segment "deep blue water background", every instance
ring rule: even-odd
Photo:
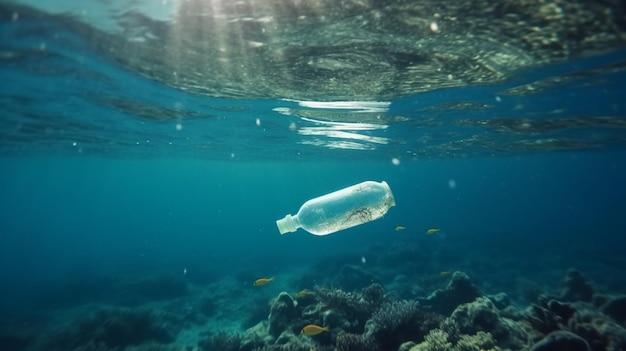
[[[506,157],[414,161],[395,166],[388,162],[361,161],[344,164],[331,162],[211,162],[189,159],[106,159],[94,157],[35,157],[2,159],[0,220],[2,224],[0,272],[9,306],[22,308],[46,295],[44,289],[80,280],[108,276],[135,278],[163,273],[180,274],[187,268],[189,279],[210,279],[247,272],[253,276],[278,275],[294,268],[321,263],[328,257],[342,256],[357,263],[375,244],[381,249],[415,236],[421,238],[430,227],[442,228],[438,244],[462,249],[465,254],[501,255],[509,263],[491,267],[493,271],[513,269],[510,259],[528,267],[527,279],[541,281],[548,270],[559,276],[569,267],[578,267],[602,283],[624,279],[617,276],[603,276],[595,265],[610,253],[620,256],[623,251],[626,169],[623,152],[615,152],[551,153]],[[288,213],[295,213],[302,201],[366,179],[387,180],[395,194],[397,205],[381,220],[324,237],[313,236],[301,231],[280,237],[274,221]],[[405,231],[395,232],[396,225],[407,226]],[[453,189],[447,184],[452,178],[458,186]],[[625,267],[614,267],[619,273]]]

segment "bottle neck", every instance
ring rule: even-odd
[[[284,234],[297,231],[298,228],[300,228],[300,224],[297,215],[293,215],[288,214],[282,219],[277,220],[276,223],[278,228],[281,235]]]

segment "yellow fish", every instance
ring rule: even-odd
[[[272,278],[260,278],[256,280],[255,281],[253,284],[255,286],[262,286],[268,284],[274,280],[273,276]]]
[[[302,328],[301,333],[300,331],[301,334],[310,335],[310,336],[319,334],[326,331],[326,332],[330,330],[328,326],[324,327],[321,327],[317,325],[310,324]]]
[[[404,226],[398,226],[394,229],[397,231],[401,231],[407,228]]]
[[[313,295],[313,292],[307,289],[303,289],[297,293],[297,297],[304,297],[308,296]]]
[[[431,228],[426,231],[427,236],[428,235],[432,235],[437,233],[441,230],[438,228]]]
[[[438,274],[442,277],[445,277],[451,274],[451,272],[449,271],[443,271]]]

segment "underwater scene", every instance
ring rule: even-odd
[[[0,351],[626,351],[626,2],[622,0],[172,0],[0,1]]]

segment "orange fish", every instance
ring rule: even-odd
[[[445,277],[451,274],[451,272],[449,271],[443,271],[438,274],[442,277]]]
[[[316,325],[311,324],[304,327],[303,327],[300,333],[303,334],[312,336],[315,335],[319,334],[323,332],[328,332],[329,330],[329,326],[323,327]]]
[[[407,228],[404,226],[398,226],[394,229],[397,231],[401,231]]]
[[[313,292],[307,289],[303,289],[297,293],[297,297],[304,297],[309,296],[314,294]]]
[[[255,286],[262,286],[268,284],[274,280],[273,276],[272,278],[260,278],[256,280],[255,281],[253,284]]]
[[[428,235],[432,235],[437,233],[441,230],[438,228],[431,228],[426,231],[427,236]]]

